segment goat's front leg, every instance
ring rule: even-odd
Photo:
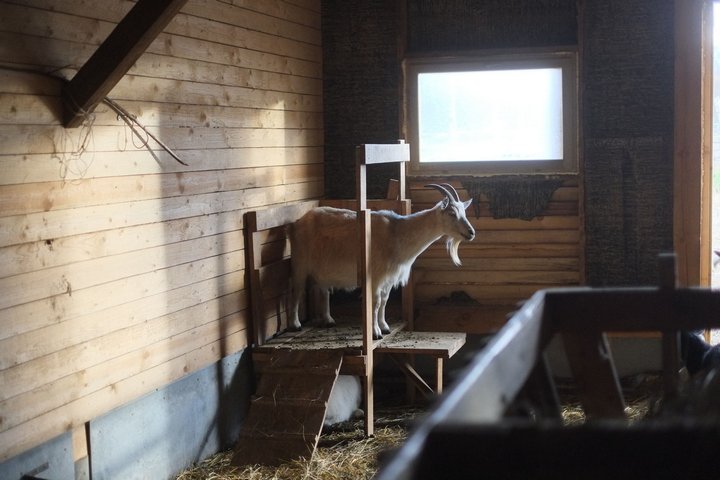
[[[390,292],[390,289],[381,289],[380,296],[378,312],[378,325],[380,329],[383,334],[390,334],[390,328],[385,318],[385,311]]]
[[[379,314],[379,309],[381,301],[381,293],[377,291],[373,293],[372,307],[373,311],[373,339],[378,340],[383,338],[382,332],[379,326],[378,320]]]

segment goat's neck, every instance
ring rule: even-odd
[[[398,244],[403,246],[400,252],[396,252],[407,259],[414,259],[435,241],[443,235],[438,220],[438,212],[436,208],[421,211],[404,217],[398,223],[396,232]]]

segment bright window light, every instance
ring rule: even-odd
[[[420,57],[407,59],[404,64],[406,92],[405,126],[411,150],[410,174],[424,175],[516,173],[565,173],[577,171],[577,53],[571,49],[549,51],[476,53],[465,56]]]
[[[562,70],[558,68],[426,73],[418,74],[418,109],[420,162],[475,161],[563,160],[563,148]]]

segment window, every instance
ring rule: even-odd
[[[409,58],[405,63],[407,104],[406,127],[411,148],[410,174],[540,173],[577,172],[577,104],[576,53],[572,51],[474,55],[470,57]]]

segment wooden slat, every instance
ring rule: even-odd
[[[183,150],[182,157],[190,166],[186,167],[174,162],[166,152],[154,152],[158,157],[159,163],[146,150],[130,150],[122,152],[105,152],[101,155],[94,155],[90,164],[72,158],[68,153],[67,158],[63,159],[51,154],[6,155],[0,156],[0,166],[6,170],[6,174],[0,177],[1,185],[62,180],[68,182],[93,178],[114,177],[132,175],[138,175],[223,169],[247,168],[268,166],[322,163],[321,147],[269,147],[243,149],[243,156],[230,149],[214,151],[210,156],[206,150]]]
[[[124,227],[207,214],[225,212],[236,210],[239,205],[248,208],[255,206],[282,203],[321,195],[323,188],[323,182],[312,182],[298,185],[282,185],[273,187],[175,197],[160,200],[156,199],[102,206],[94,206],[0,218],[0,247],[33,241],[53,240],[59,237],[83,234],[113,228],[119,225]]]
[[[532,284],[550,286],[570,286],[579,284],[579,273],[575,271],[524,271],[520,270],[510,271],[488,271],[479,276],[477,271],[462,268],[453,270],[447,269],[425,269],[415,268],[414,273],[414,279],[415,285],[426,284],[444,284],[451,283],[485,285],[527,285]]]
[[[218,252],[230,253],[241,249],[243,244],[241,236],[235,231],[223,234],[141,250],[37,271],[0,279],[0,288],[3,292],[0,304],[1,309],[61,294],[72,296],[74,292],[97,285],[136,275],[143,274],[167,268],[172,266],[217,256]]]
[[[242,266],[244,261],[243,251],[206,259],[202,261],[186,263],[161,270],[102,284],[74,292],[72,296],[66,294],[58,295],[0,310],[0,332],[3,339],[72,319],[105,311],[106,318],[121,321],[123,315],[132,315],[127,318],[137,318],[138,310],[144,308],[146,312],[170,310],[167,301],[173,299],[182,304],[176,297],[182,288],[188,288],[186,300],[202,298],[206,295],[205,288],[215,289],[218,294],[227,294],[232,288],[240,289],[244,288],[244,283]],[[192,289],[193,284],[197,290]]]
[[[445,358],[450,358],[465,344],[466,336],[464,333],[400,331],[386,339],[383,339],[375,349],[379,353],[391,353],[395,354],[410,353],[424,355],[430,355]]]
[[[390,354],[389,357],[393,362],[413,385],[427,398],[432,398],[435,392],[425,381],[419,374],[407,359],[403,358],[405,356]]]
[[[117,203],[120,198],[124,203],[152,199],[165,199],[178,196],[206,194],[221,191],[232,191],[250,188],[267,187],[322,180],[323,176],[323,166],[318,164],[294,166],[257,168],[250,172],[246,170],[231,170],[120,177],[76,181],[69,184],[61,181],[0,186],[0,216],[8,216],[96,205]]]
[[[418,302],[438,301],[444,297],[450,299],[453,293],[461,290],[471,298],[484,305],[504,305],[528,298],[534,294],[539,289],[538,285],[487,285],[465,284],[421,284],[415,286],[415,297]]]
[[[497,271],[501,272],[506,271],[563,271],[570,272],[579,271],[579,262],[578,258],[559,258],[555,257],[543,258],[528,257],[496,258],[492,257],[484,258],[470,257],[466,257],[462,259],[462,269],[467,270],[488,272]],[[431,270],[436,269],[440,270],[449,268],[448,260],[440,258],[419,257],[414,264],[414,270],[418,271],[425,269]]]
[[[535,218],[531,220],[509,219],[496,219],[489,217],[482,217],[478,218],[468,211],[468,219],[481,236],[484,230],[512,231],[519,230],[578,230],[581,225],[580,218],[576,216],[548,216]]]
[[[529,257],[558,258],[578,258],[581,246],[577,244],[567,243],[559,243],[551,244],[547,243],[535,244],[513,244],[509,245],[495,244],[476,244],[474,242],[463,242],[460,247],[459,254],[461,261],[466,258],[508,258]],[[434,244],[429,247],[419,258],[447,258],[450,263],[446,249],[444,245]]]
[[[452,305],[422,303],[417,307],[418,311],[415,322],[415,330],[420,331],[461,332],[469,334],[487,334],[497,332],[507,321],[511,313],[518,310],[518,306],[514,303],[495,305],[480,304],[474,305]]]
[[[0,262],[3,266],[0,278],[86,261],[90,258],[97,259],[108,256],[126,254],[137,250],[148,249],[164,245],[234,232],[239,236],[243,227],[242,213],[237,211],[193,217],[102,231],[44,241],[25,243],[8,247],[0,248]]]
[[[313,201],[298,203],[291,205],[259,210],[256,212],[257,218],[257,230],[265,230],[276,227],[283,226],[298,219],[308,211],[317,206],[317,202]]]
[[[231,464],[236,465],[254,464],[277,465],[302,456],[309,459],[313,453],[321,431],[328,399],[338,374],[343,358],[342,352],[324,351],[276,351],[271,355],[261,377],[259,386],[247,417],[241,428],[240,437],[235,447]]]
[[[368,164],[388,163],[407,162],[410,160],[410,151],[409,144],[401,143],[397,144],[366,144],[359,146],[358,158],[362,159],[363,163]]]
[[[321,79],[318,62],[294,57],[291,52],[286,56],[279,55],[278,52],[253,50],[175,35],[160,34],[157,41],[148,47],[148,53],[156,55],[206,63],[213,65],[225,65],[238,68],[263,69],[276,74]],[[24,32],[14,33],[0,32],[0,41],[20,37],[22,41],[12,55],[5,51],[0,51],[0,60],[42,66],[44,70],[65,68],[69,65],[77,65],[87,60],[96,49],[94,45],[52,38],[45,38],[42,32],[37,32],[38,36],[31,36]],[[146,73],[144,69],[150,66],[144,59],[138,67],[131,69],[129,73]],[[151,76],[161,78],[166,74],[169,78],[171,72],[165,73],[161,72]],[[261,85],[246,81],[246,86]]]
[[[66,127],[78,127],[82,122],[86,112],[92,112],[97,104],[110,92],[118,81],[188,0],[139,0],[63,90],[64,122]]]
[[[122,100],[122,105],[127,111],[136,116],[138,121],[146,127],[186,127],[193,125],[205,127],[250,128],[320,128],[322,120],[322,113],[314,111],[298,111],[290,112],[270,108],[256,109],[244,107],[204,105],[184,105],[178,108],[182,104],[165,102],[162,97],[154,101],[146,101]],[[0,118],[0,124],[19,125],[60,125],[61,101],[57,95],[12,94],[0,93],[0,108],[7,113]],[[115,112],[104,104],[96,107],[94,126],[115,126],[121,124]],[[302,85],[292,85],[293,80],[281,79],[283,84],[291,82],[290,88],[295,92],[306,88]],[[178,64],[177,68],[184,72],[193,65]],[[191,81],[211,81],[211,79],[187,78]],[[206,67],[198,67],[201,71],[205,71]]]
[[[321,146],[322,133],[320,129],[295,130],[247,129],[218,129],[201,127],[190,129],[185,129],[158,127],[149,127],[148,131],[162,140],[180,155],[183,149],[195,149],[200,142],[209,149],[240,148],[251,147],[306,146],[304,145]],[[68,138],[69,133],[52,126],[44,127],[36,127],[24,125],[0,125],[0,139],[3,143],[7,154],[29,153],[33,154],[52,153],[57,152],[57,145]],[[93,127],[93,137],[96,152],[115,151],[129,147],[132,143],[131,133],[119,122],[117,126]],[[158,148],[149,140],[153,148]]]
[[[196,0],[186,5],[178,16],[186,14],[219,22],[228,21],[231,17],[233,21],[228,23],[247,22],[244,26],[286,37],[295,38],[291,32],[298,31],[297,39],[312,43],[311,37],[319,34],[320,23],[317,15],[302,8],[297,8],[287,5],[264,2],[247,2],[243,5],[234,7],[226,3],[217,3],[205,0]],[[12,0],[16,3],[35,7],[40,11],[46,9],[52,12],[62,12],[74,17],[83,16],[87,14],[87,6],[61,0]],[[107,8],[93,12],[96,18],[110,22],[116,22],[126,15],[132,5],[129,1],[102,4]],[[251,16],[250,12],[257,12],[269,17],[266,23],[258,22],[259,18]],[[307,28],[297,28],[303,25]],[[242,17],[247,14],[249,18]]]

